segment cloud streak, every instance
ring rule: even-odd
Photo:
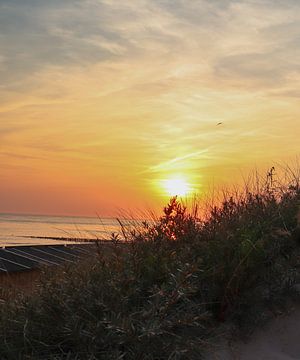
[[[201,155],[205,154],[209,151],[207,149],[195,152],[181,156],[177,157],[165,162],[163,162],[157,165],[150,167],[148,171],[152,173],[170,172],[179,163],[182,163],[186,161],[184,160],[190,160],[190,159],[194,160],[201,159]],[[185,166],[181,167],[184,168],[184,167]]]
[[[206,1],[188,2],[180,0],[170,1],[151,1],[150,0],[121,2],[99,1],[25,1],[1,1],[0,6],[0,43],[2,51],[0,64],[1,78],[3,79],[2,90],[24,90],[24,82],[28,88],[28,77],[35,76],[44,69],[54,67],[62,69],[75,66],[85,68],[96,64],[119,63],[143,59],[160,56],[165,58],[175,70],[177,65],[173,59],[177,57],[185,63],[202,63],[206,70],[211,69],[212,81],[251,80],[260,85],[273,86],[276,81],[279,85],[289,74],[299,70],[299,38],[300,4],[294,1],[265,1],[250,3],[246,1]]]

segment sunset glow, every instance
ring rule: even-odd
[[[168,195],[171,196],[183,196],[187,195],[190,191],[190,187],[189,185],[184,179],[180,178],[171,178],[164,181],[165,190],[166,190]]]
[[[212,184],[217,186],[236,181],[253,168],[264,169],[277,162],[287,161],[299,154],[300,112],[299,102],[300,2],[290,0],[236,1],[127,0],[121,1],[102,0],[92,1],[0,1],[0,80],[0,212],[36,213],[41,214],[114,215],[119,208],[162,208],[169,196],[177,192],[188,193],[188,184],[193,184],[193,190],[205,193]],[[183,174],[187,181],[172,180],[173,174]],[[170,184],[165,187],[158,185],[159,179],[170,179]]]

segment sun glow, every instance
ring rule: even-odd
[[[171,179],[166,179],[164,182],[164,186],[167,193],[171,196],[184,196],[188,194],[190,190],[190,186],[184,179],[180,178],[169,178]]]

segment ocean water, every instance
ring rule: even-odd
[[[67,239],[73,238],[78,239],[98,239],[105,240],[109,239],[112,232],[116,233],[120,232],[120,227],[116,219],[102,219],[86,217],[41,216],[30,215],[0,214],[0,246],[36,245],[41,244],[62,244],[71,243]]]

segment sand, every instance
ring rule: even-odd
[[[291,310],[289,314],[281,315],[272,320],[264,327],[256,331],[250,339],[246,342],[234,342],[226,344],[213,351],[210,351],[206,359],[209,360],[296,360],[294,359],[300,360],[300,306],[296,306]]]

